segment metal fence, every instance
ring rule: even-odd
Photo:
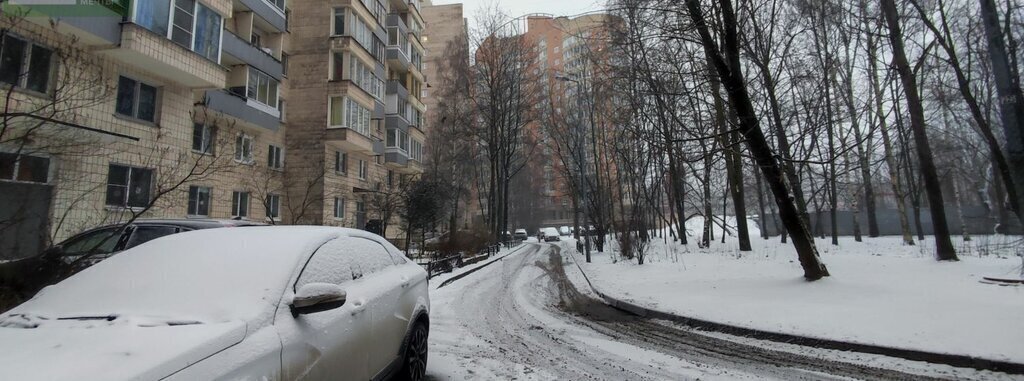
[[[434,259],[427,262],[418,263],[427,270],[429,279],[445,273],[451,272],[458,268],[480,262],[498,254],[503,248],[510,249],[518,246],[522,244],[523,240],[512,240],[493,244],[487,246],[478,252],[471,255],[464,253],[459,253],[440,258]]]

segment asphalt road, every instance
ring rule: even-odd
[[[841,380],[858,379],[883,380],[938,379],[881,367],[873,363],[838,361],[832,358],[771,349],[770,345],[752,345],[633,315],[613,308],[579,292],[567,278],[564,259],[556,245],[530,243],[529,247],[455,283],[432,292],[431,354],[427,375],[434,380],[460,379],[616,380],[753,379],[809,380]]]

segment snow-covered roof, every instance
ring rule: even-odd
[[[8,314],[22,313],[52,318],[84,316],[140,316],[174,319],[192,319],[204,322],[235,320],[250,320],[273,312],[297,267],[322,244],[337,237],[369,235],[364,232],[343,228],[296,226],[270,226],[201,230],[177,234],[154,240],[114,256],[58,284],[45,289],[34,299],[12,310]]]

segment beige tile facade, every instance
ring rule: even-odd
[[[377,218],[368,197],[376,192],[388,192],[389,170],[396,184],[400,174],[422,174],[421,161],[394,163],[385,158],[387,132],[384,93],[379,98],[352,80],[351,59],[376,63],[375,73],[383,87],[390,80],[399,80],[406,88],[419,90],[426,87],[421,67],[390,68],[385,58],[356,42],[353,28],[332,37],[334,8],[347,9],[345,22],[357,16],[372,29],[385,47],[389,42],[383,11],[424,27],[415,4],[400,0],[337,0],[289,1],[287,31],[274,30],[274,24],[236,0],[199,0],[223,18],[221,50],[233,38],[256,44],[257,31],[268,54],[284,69],[278,78],[271,72],[266,73],[277,86],[278,105],[263,105],[261,87],[256,97],[249,90],[256,63],[222,52],[218,63],[134,22],[130,14],[120,26],[119,40],[104,44],[102,37],[76,28],[52,28],[45,19],[28,22],[3,21],[15,36],[74,58],[55,62],[53,92],[79,94],[79,98],[65,101],[15,88],[5,107],[30,111],[48,103],[68,103],[67,110],[54,117],[62,122],[45,124],[23,140],[31,143],[23,150],[6,135],[0,150],[50,158],[49,190],[52,194],[49,235],[57,242],[90,227],[125,220],[135,213],[154,218],[234,218],[233,192],[249,192],[248,220],[267,221],[264,203],[276,195],[280,200],[279,217],[274,222],[362,227],[356,223]],[[111,164],[152,169],[151,195],[157,200],[144,213],[105,205]],[[152,123],[117,114],[117,91],[120,75],[157,88],[156,117]],[[368,136],[349,128],[329,128],[330,97],[348,98],[373,112]],[[216,131],[212,156],[193,151],[193,128],[196,123],[213,126]],[[193,186],[210,189],[209,210],[204,216],[189,214],[189,188]],[[252,140],[252,161],[235,161],[236,141],[241,134]],[[283,148],[283,169],[269,168],[268,159],[272,145]],[[425,123],[416,120],[405,135],[425,143]],[[408,104],[421,115],[427,110],[421,93],[410,91]],[[410,45],[423,58],[427,54],[415,33],[409,31]],[[340,78],[334,78],[333,54],[344,57]],[[347,153],[347,168],[336,172],[336,152]],[[394,218],[386,235],[392,239],[401,235]],[[344,203],[342,216],[335,217],[335,197]],[[212,94],[221,97],[219,104],[206,103]],[[11,131],[18,131],[18,123],[9,123]]]

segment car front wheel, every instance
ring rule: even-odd
[[[419,381],[425,379],[425,373],[427,364],[428,352],[428,328],[426,324],[422,322],[418,322],[411,331],[406,344],[402,368],[398,375],[397,379],[402,380]]]

